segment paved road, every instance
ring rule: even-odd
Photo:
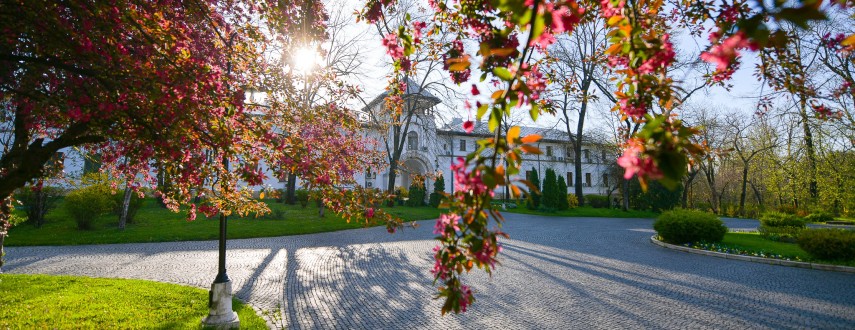
[[[388,235],[382,227],[289,237],[235,240],[229,241],[228,270],[238,297],[265,311],[281,308],[283,319],[274,326],[299,329],[330,328],[379,329],[493,329],[650,328],[794,328],[855,329],[855,274],[841,273],[778,266],[708,257],[661,248],[650,243],[651,219],[557,218],[508,214],[505,229],[513,238],[503,242],[502,264],[491,278],[479,273],[468,277],[479,299],[466,315],[439,316],[440,302],[431,298],[434,292],[431,275],[432,222],[422,222],[422,227]],[[208,288],[216,272],[216,242],[182,242],[88,246],[8,248],[6,273],[72,274],[105,277],[139,278]],[[753,228],[757,221],[727,219],[731,228]]]

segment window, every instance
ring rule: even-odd
[[[466,151],[466,140],[462,139],[460,141],[460,146],[459,150],[462,151]]]
[[[85,174],[94,173],[99,171],[101,167],[101,154],[89,154],[84,156],[84,162],[83,173]]]
[[[546,156],[553,156],[553,147],[551,146],[547,146],[546,149]]]
[[[589,187],[593,186],[592,185],[592,180],[591,173],[585,173],[586,182],[586,186]]]
[[[568,187],[572,187],[573,185],[574,176],[573,178],[573,172],[567,172],[566,181]]]
[[[407,145],[409,150],[417,150],[419,145],[418,136],[417,132],[412,131],[408,133],[407,138]]]
[[[608,175],[609,174],[603,174],[602,177],[602,185],[606,187],[609,186]]]
[[[531,180],[532,175],[532,171],[526,171],[525,174],[525,178],[523,179],[527,180]]]
[[[601,153],[601,157],[603,162],[606,162],[607,160],[607,154],[606,150],[602,150]]]
[[[590,150],[588,149],[584,149],[583,152],[584,157],[586,161],[590,162],[591,161],[590,156]]]

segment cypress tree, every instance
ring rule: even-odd
[[[541,199],[541,195],[539,191],[537,192],[532,191],[528,193],[530,197],[527,204],[529,209],[536,210],[540,205]],[[533,167],[529,176],[527,179],[537,190],[540,190],[540,181],[536,169]]]
[[[556,180],[556,175],[554,171],[550,168],[546,170],[543,182],[543,186],[542,193],[543,196],[542,203],[545,207],[553,209],[558,209],[558,186]]]
[[[569,209],[569,203],[567,197],[567,187],[565,178],[559,174],[557,181],[558,185],[559,199],[558,210],[565,210]]]
[[[434,182],[434,187],[433,191],[430,195],[429,202],[430,206],[434,207],[438,207],[440,204],[443,196],[445,184],[444,181],[444,177],[441,175],[436,178]]]

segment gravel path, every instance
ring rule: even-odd
[[[421,227],[389,235],[382,227],[288,237],[230,240],[228,248],[228,270],[236,296],[261,310],[280,311],[281,319],[268,321],[275,327],[302,329],[478,329],[701,328],[794,328],[855,329],[855,274],[831,272],[737,261],[679,252],[652,245],[648,239],[653,233],[650,219],[562,218],[508,214],[505,229],[512,237],[503,241],[502,263],[491,278],[479,272],[467,277],[479,301],[464,315],[439,316],[440,301],[431,299],[435,291],[431,278],[432,221],[421,222]],[[146,279],[208,288],[216,273],[217,246],[215,241],[56,247],[8,247],[6,273],[34,273]],[[758,222],[750,220],[724,219],[730,228],[754,228]]]

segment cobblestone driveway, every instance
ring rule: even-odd
[[[503,241],[502,264],[490,279],[480,272],[468,277],[479,299],[466,315],[439,316],[440,302],[431,298],[434,292],[431,274],[432,222],[422,222],[422,227],[388,235],[383,227],[299,236],[229,241],[228,270],[237,296],[262,310],[280,310],[284,318],[274,326],[299,329],[330,328],[376,329],[492,329],[647,328],[828,328],[855,329],[855,274],[839,273],[736,261],[684,253],[651,245],[651,219],[557,218],[508,214],[505,229],[513,239]],[[60,247],[7,247],[7,273],[40,273],[147,279],[208,288],[216,273],[216,241]],[[752,228],[756,221],[726,220],[730,228]]]

